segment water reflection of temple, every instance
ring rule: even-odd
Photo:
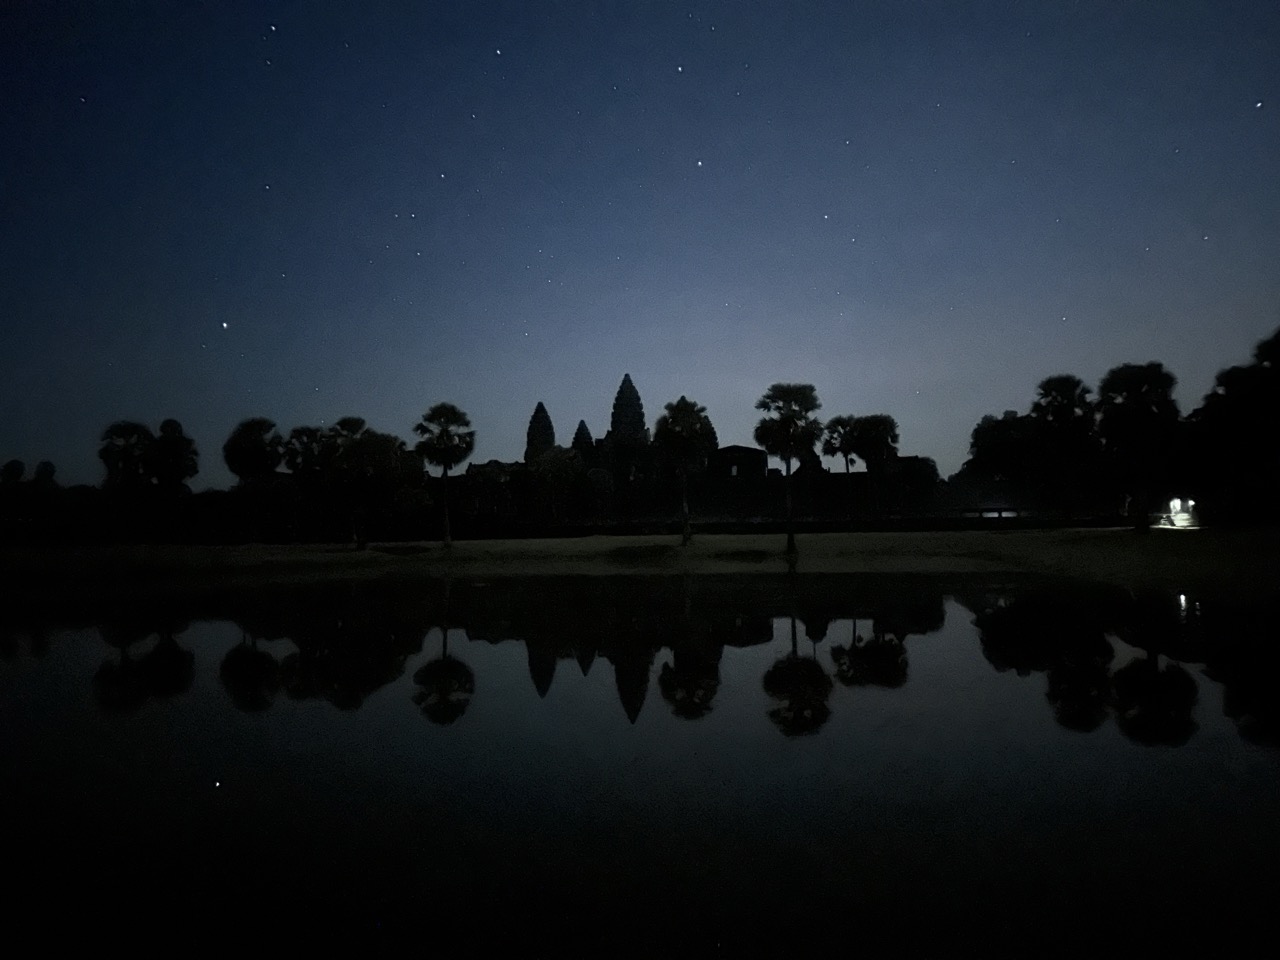
[[[280,697],[324,700],[341,709],[356,709],[373,693],[404,677],[409,662],[417,657],[414,698],[430,720],[451,723],[463,717],[482,679],[467,662],[468,643],[522,644],[530,682],[539,697],[548,697],[565,668],[585,676],[607,663],[623,714],[634,724],[642,713],[654,684],[664,706],[681,719],[695,720],[715,710],[725,650],[775,643],[774,623],[792,624],[798,643],[788,656],[815,666],[788,664],[773,674],[766,689],[779,713],[814,719],[826,703],[824,678],[846,687],[900,687],[910,677],[909,639],[942,628],[945,597],[952,596],[970,612],[985,657],[996,671],[1045,675],[1045,701],[1059,725],[1077,731],[1095,731],[1112,719],[1125,736],[1144,745],[1177,745],[1196,735],[1202,677],[1223,685],[1224,711],[1250,741],[1280,745],[1279,666],[1272,600],[1227,604],[1203,597],[1023,579],[1006,582],[917,577],[763,575],[754,577],[548,577],[478,581],[364,582],[205,595],[77,609],[73,602],[54,615],[11,609],[0,632],[0,656],[42,655],[56,626],[95,626],[109,649],[91,683],[103,709],[135,710],[150,699],[178,696],[192,684],[195,657],[182,638],[189,622],[234,621],[241,637],[221,658],[218,675],[234,706],[247,711],[267,710]],[[789,721],[779,726],[792,733],[805,725]]]

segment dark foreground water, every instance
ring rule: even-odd
[[[1272,606],[1048,583],[861,577],[673,579],[608,578],[362,585],[58,605],[0,617],[0,766],[5,932],[152,952],[228,937],[247,949],[269,943],[439,953],[499,942],[521,956],[794,954],[1107,955],[1182,946],[1268,953],[1280,884],[1280,659]]]

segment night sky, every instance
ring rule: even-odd
[[[0,6],[0,459],[54,460],[62,483],[99,482],[98,436],[112,420],[178,418],[202,451],[197,488],[230,484],[220,446],[239,419],[267,415],[284,431],[353,414],[412,442],[411,425],[439,400],[462,406],[478,431],[474,461],[520,459],[531,410],[542,399],[565,446],[580,417],[601,437],[623,373],[639,387],[649,424],[681,393],[705,405],[723,443],[751,443],[755,401],[773,381],[813,382],[824,405],[819,415],[889,413],[901,424],[901,453],[934,456],[944,477],[963,463],[972,426],[984,414],[1026,408],[1044,376],[1071,371],[1093,386],[1116,363],[1161,360],[1178,376],[1182,411],[1196,407],[1218,369],[1242,361],[1280,322],[1280,10],[1275,0],[710,2],[168,2],[9,0]]]

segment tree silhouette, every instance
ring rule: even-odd
[[[316,427],[300,426],[292,429],[283,446],[283,461],[290,474],[304,487],[318,488],[328,474],[339,451],[338,445],[328,432]]]
[[[797,643],[796,616],[790,616],[791,649],[788,655],[774,663],[764,675],[763,684],[766,693],[782,703],[769,711],[769,717],[786,736],[796,736],[814,733],[824,725],[830,715],[830,708],[826,705],[834,684],[816,659],[799,656]]]
[[[241,484],[248,484],[272,475],[281,464],[283,457],[283,442],[272,420],[258,417],[244,420],[235,427],[223,446],[223,457],[227,467],[238,479]]]
[[[423,689],[414,692],[413,701],[430,721],[439,725],[450,725],[464,714],[475,691],[475,675],[466,664],[450,655],[447,646],[448,625],[442,627],[442,652],[440,658],[430,661],[414,673],[413,681]]]
[[[811,453],[822,434],[823,424],[811,415],[821,407],[814,385],[774,383],[756,403],[756,408],[770,414],[759,421],[754,432],[754,441],[770,455],[781,459],[785,465],[786,489],[787,554],[794,556],[796,548],[793,520],[792,461],[798,460],[805,451]]]
[[[151,451],[155,438],[150,429],[143,424],[131,421],[117,421],[109,426],[100,437],[102,445],[97,453],[107,471],[103,487],[110,489],[136,489],[149,485],[151,481],[150,467]]]
[[[258,712],[268,709],[281,687],[280,664],[271,654],[258,648],[257,639],[245,630],[241,641],[230,649],[221,662],[219,673],[220,680],[238,709],[248,712]]]
[[[973,429],[969,448],[970,458],[965,464],[966,471],[974,476],[1024,487],[1030,482],[1038,452],[1035,441],[1035,424],[1029,417],[1020,415],[1014,410],[1005,410],[1002,416],[984,415]]]
[[[661,457],[677,471],[681,485],[682,546],[688,544],[692,537],[688,497],[688,479],[691,473],[698,473],[705,470],[708,459],[718,448],[718,439],[704,407],[682,395],[678,400],[665,405],[665,412],[657,421],[654,433],[654,443]]]
[[[400,489],[420,484],[422,474],[422,458],[419,452],[409,450],[402,438],[368,429],[363,429],[353,436],[335,435],[331,440],[337,447],[337,454],[329,465],[333,489],[350,521],[350,532],[359,550],[367,545],[369,516],[378,506],[390,503]]]
[[[1178,408],[1172,396],[1177,379],[1157,361],[1143,365],[1126,364],[1115,367],[1106,374],[1099,387],[1098,428],[1106,456],[1128,499],[1128,509],[1136,530],[1143,531],[1150,527],[1150,514],[1156,496],[1165,494],[1169,481],[1179,420]]]
[[[1187,416],[1192,467],[1197,476],[1197,495],[1213,517],[1234,520],[1246,519],[1267,501],[1280,479],[1280,443],[1275,440],[1275,425],[1280,419],[1280,339],[1280,330],[1257,345],[1252,364],[1232,367],[1218,372],[1213,389],[1206,394],[1200,407]]]
[[[830,457],[841,456],[844,461],[846,473],[850,472],[850,463],[854,456],[855,431],[856,417],[849,415],[839,415],[826,422],[822,444],[822,455]]]
[[[555,432],[550,416],[543,403],[539,400],[530,419],[526,436],[526,445],[524,453],[524,463],[530,464],[555,446]]]
[[[451,546],[451,540],[448,498],[448,470],[460,464],[470,456],[474,449],[475,433],[466,414],[453,404],[439,403],[430,408],[413,427],[413,431],[422,438],[415,448],[428,463],[441,468],[441,484],[444,526],[443,530],[445,547]]]
[[[831,650],[832,661],[836,668],[836,676],[845,686],[859,686],[872,685],[893,688],[899,687],[907,682],[909,665],[903,637],[885,630],[882,624],[873,619],[869,636],[865,637],[859,634],[856,620],[852,621],[849,646],[834,645]]]
[[[184,433],[182,426],[176,419],[166,419],[161,423],[159,433],[150,447],[150,472],[161,489],[171,492],[186,490],[185,482],[198,473],[198,453],[194,441]]]
[[[0,486],[11,487],[20,483],[25,472],[25,463],[17,459],[12,459],[4,464],[0,469]]]
[[[879,505],[883,510],[884,486],[890,463],[896,458],[899,439],[898,425],[894,418],[886,414],[872,414],[854,418],[851,447],[855,455],[866,464],[869,479],[873,494]]]
[[[1069,374],[1050,376],[1039,383],[1028,417],[1034,429],[1036,483],[1067,515],[1071,512],[1072,503],[1097,472],[1100,447],[1096,431],[1096,406],[1090,397],[1091,391],[1080,378]]]

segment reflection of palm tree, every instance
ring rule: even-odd
[[[1111,694],[1111,681],[1107,668],[1113,654],[1109,644],[1104,639],[1105,655],[1099,656],[1095,652],[1084,649],[1065,651],[1061,660],[1050,666],[1047,673],[1048,684],[1046,696],[1053,708],[1057,722],[1064,727],[1081,732],[1090,732],[1100,727],[1107,717],[1107,709]]]
[[[185,628],[184,624],[179,628],[167,625],[159,631],[159,640],[155,647],[141,658],[140,664],[146,678],[149,695],[157,697],[172,696],[189,690],[194,676],[194,653],[178,646],[174,634]]]
[[[672,643],[672,663],[664,663],[659,674],[658,683],[661,694],[671,706],[674,714],[685,719],[696,719],[709,712],[720,682],[719,664],[723,647],[710,636],[704,626],[695,626],[692,610],[692,579],[688,575],[681,580],[682,612],[678,629]]]
[[[1113,678],[1113,686],[1118,726],[1129,738],[1141,744],[1178,746],[1187,743],[1197,728],[1192,715],[1197,698],[1197,685],[1189,673],[1179,665],[1170,663],[1161,668],[1156,655],[1149,654],[1134,660],[1116,672]]]
[[[665,700],[670,704],[675,715],[684,719],[696,719],[710,712],[720,682],[719,661],[693,655],[689,651],[678,650],[673,653],[673,663],[663,663],[658,680],[659,688]]]
[[[93,684],[96,699],[104,709],[126,711],[140,707],[147,697],[147,687],[145,675],[139,663],[130,656],[128,648],[149,636],[151,632],[149,627],[139,622],[125,621],[113,621],[100,626],[99,631],[104,642],[119,651],[119,661],[105,661],[94,675]]]
[[[822,727],[830,716],[830,710],[826,702],[832,690],[832,681],[815,659],[799,657],[797,643],[796,618],[791,616],[791,652],[768,669],[762,682],[766,693],[782,703],[769,711],[769,717],[786,736],[795,736],[813,733]]]
[[[185,629],[186,624],[163,615],[159,631],[143,621],[116,621],[100,627],[101,636],[107,644],[119,650],[119,662],[108,660],[96,671],[93,682],[96,697],[102,708],[110,710],[130,710],[138,708],[150,697],[166,697],[189,690],[194,674],[194,654],[178,646],[173,635]],[[154,648],[136,659],[129,654],[129,647],[157,633],[160,637]]]
[[[856,619],[852,626],[849,646],[833,646],[831,653],[836,670],[836,676],[845,686],[863,686],[870,685],[893,688],[902,686],[908,678],[908,660],[902,639],[877,628],[874,622],[870,638],[864,638],[858,634]]]
[[[1181,745],[1188,741],[1196,729],[1192,714],[1198,695],[1196,682],[1185,669],[1172,662],[1160,665],[1160,653],[1186,652],[1187,647],[1194,648],[1198,630],[1178,618],[1172,598],[1155,593],[1141,593],[1131,598],[1121,633],[1124,640],[1145,653],[1116,672],[1111,679],[1118,725],[1126,735],[1137,742],[1149,745]]]
[[[249,713],[268,709],[279,689],[281,683],[279,663],[269,653],[258,648],[255,639],[246,633],[241,642],[232,647],[223,659],[220,669],[221,682],[238,708]]]
[[[431,722],[442,725],[451,724],[465,713],[475,690],[474,674],[467,665],[448,654],[447,645],[448,626],[442,628],[442,657],[426,664],[415,673],[414,682],[423,688],[413,695],[413,700]]]

